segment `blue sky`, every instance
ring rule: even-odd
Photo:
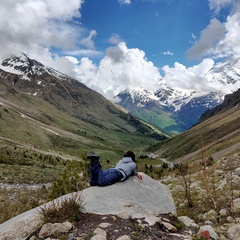
[[[208,1],[201,0],[153,1],[142,1],[136,0],[129,4],[121,4],[117,1],[109,0],[105,0],[104,4],[98,0],[85,1],[82,7],[82,12],[81,21],[83,25],[91,29],[95,29],[98,33],[94,38],[96,49],[103,51],[109,46],[109,40],[110,36],[118,37],[120,41],[125,41],[128,47],[141,49],[146,53],[146,57],[153,62],[157,67],[161,67],[167,64],[172,65],[177,61],[190,66],[194,63],[185,57],[186,50],[192,46],[194,41],[193,35],[197,37],[201,31],[208,25],[213,14],[208,5]]]
[[[10,0],[0,2],[0,42],[3,47],[0,54],[0,59],[4,59],[11,54],[18,54],[22,51],[32,58],[69,75],[111,99],[120,91],[126,89],[131,90],[137,88],[143,88],[150,91],[154,91],[160,88],[163,82],[175,88],[208,91],[216,87],[206,81],[205,74],[213,67],[218,65],[227,60],[240,57],[240,0],[67,0]]]

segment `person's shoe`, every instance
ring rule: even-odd
[[[96,154],[93,152],[88,152],[87,155],[87,159],[90,159],[91,160],[91,164],[95,164],[99,162],[100,156]]]
[[[93,158],[97,158],[100,159],[100,156],[93,152],[88,152],[87,155],[88,160],[89,159]]]

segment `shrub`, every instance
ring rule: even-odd
[[[80,220],[82,211],[84,208],[84,204],[81,196],[77,193],[72,193],[71,195],[65,196],[63,200],[57,199],[53,200],[53,201],[42,206],[39,211],[43,224],[48,223],[52,223],[68,221],[72,222]]]
[[[60,175],[56,178],[51,187],[49,195],[49,199],[51,200],[63,195],[65,195],[69,193],[74,192],[80,191],[86,187],[88,183],[89,175],[86,169],[87,167],[87,163],[84,163],[75,161],[71,161],[71,162],[66,163],[66,170]]]

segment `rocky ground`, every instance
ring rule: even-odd
[[[164,215],[160,216],[160,220],[153,225],[146,222],[142,219],[123,219],[115,215],[104,215],[85,213],[87,214],[83,214],[81,220],[71,225],[70,224],[71,230],[66,233],[55,234],[51,234],[53,227],[46,226],[39,230],[33,234],[28,239],[32,240],[43,239],[51,239],[86,240],[105,240],[121,240],[133,239],[140,240],[149,240],[166,239],[170,240],[191,239],[190,235],[194,233],[189,228],[185,228],[179,229],[182,227],[176,217],[168,215]],[[64,229],[64,227],[59,226],[59,228]]]
[[[130,239],[143,240],[167,239],[172,240],[200,240],[205,239],[236,240],[240,240],[240,192],[239,188],[240,182],[240,156],[236,155],[230,158],[225,157],[221,159],[215,164],[206,168],[206,176],[202,179],[204,174],[200,171],[189,176],[190,189],[194,196],[199,196],[199,199],[194,199],[195,203],[192,212],[196,211],[195,218],[197,224],[186,217],[184,222],[181,216],[177,218],[167,214],[159,216],[154,219],[124,219],[114,215],[105,215],[89,213],[82,213],[80,220],[76,223],[50,224],[45,225],[28,236],[25,240],[38,240],[42,239],[69,240],[125,240]],[[176,197],[180,192],[184,192],[184,188],[179,177],[169,176],[161,181],[172,189],[172,194]],[[203,210],[207,203],[211,203],[210,196],[218,197],[214,199],[220,210],[210,208],[204,213],[198,214],[197,207]],[[180,198],[175,202],[179,210],[185,206],[187,202]],[[209,187],[207,192],[202,182],[207,177]],[[211,195],[212,190],[218,192],[217,196]],[[7,238],[0,238],[0,240],[10,240]]]

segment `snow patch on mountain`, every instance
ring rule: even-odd
[[[13,56],[10,58],[3,60],[0,64],[0,68],[5,71],[8,72],[16,74],[21,76],[22,79],[30,81],[30,76],[35,76],[33,75],[41,76],[45,73],[47,73],[58,78],[62,80],[68,80],[71,78],[66,75],[52,68],[46,66],[35,60],[31,59],[28,57],[23,53],[21,55],[17,56]],[[38,81],[39,85],[43,84],[43,81]]]
[[[173,87],[165,82],[164,78],[160,80],[159,88],[155,92],[142,89],[136,88],[130,92],[133,103],[137,102],[137,107],[143,107],[151,101],[158,101],[160,105],[171,108],[175,111],[180,111],[182,107],[190,103],[193,107],[194,104],[201,104],[207,108],[211,108],[223,101],[225,95],[233,92],[240,88],[240,58],[224,63],[219,63],[208,72],[205,76],[206,81],[208,82],[211,87],[208,91],[183,89],[179,87]]]
[[[120,86],[116,84],[108,88],[114,90],[115,95],[114,102],[123,107],[129,111],[133,111],[136,116],[139,112],[139,117],[145,116],[147,121],[152,118],[154,125],[159,124],[161,129],[161,121],[166,128],[168,120],[171,125],[175,121],[175,126],[181,125],[180,131],[187,129],[197,122],[202,113],[220,104],[223,100],[225,95],[233,92],[240,88],[240,59],[236,59],[225,63],[218,63],[208,72],[204,75],[199,76],[198,82],[196,79],[191,79],[191,75],[182,76],[182,79],[177,79],[173,74],[172,79],[168,77],[167,79],[163,78],[159,79],[158,86],[155,90],[148,90],[138,86],[129,91],[127,86]],[[49,79],[49,75],[56,77],[61,80],[74,80],[68,76],[27,57],[25,54],[18,56],[14,56],[3,61],[0,66],[4,71],[20,75],[20,78],[30,81],[36,80],[39,86],[51,85],[53,84]],[[37,88],[28,94],[37,95],[38,91]],[[185,80],[188,84],[184,84],[172,85],[175,83],[184,83]],[[49,74],[47,79],[43,78],[45,73]],[[156,120],[160,114],[166,115]],[[189,88],[185,89],[181,86],[186,86]],[[192,85],[190,81],[195,81]],[[203,82],[205,87],[201,87]],[[173,127],[170,131],[174,131]],[[33,77],[38,75],[38,78]]]
[[[206,79],[210,82],[216,82],[220,83],[222,87],[222,91],[226,93],[230,93],[236,91],[239,87],[240,89],[240,58],[234,60],[224,63],[219,63],[214,66],[206,75]]]

